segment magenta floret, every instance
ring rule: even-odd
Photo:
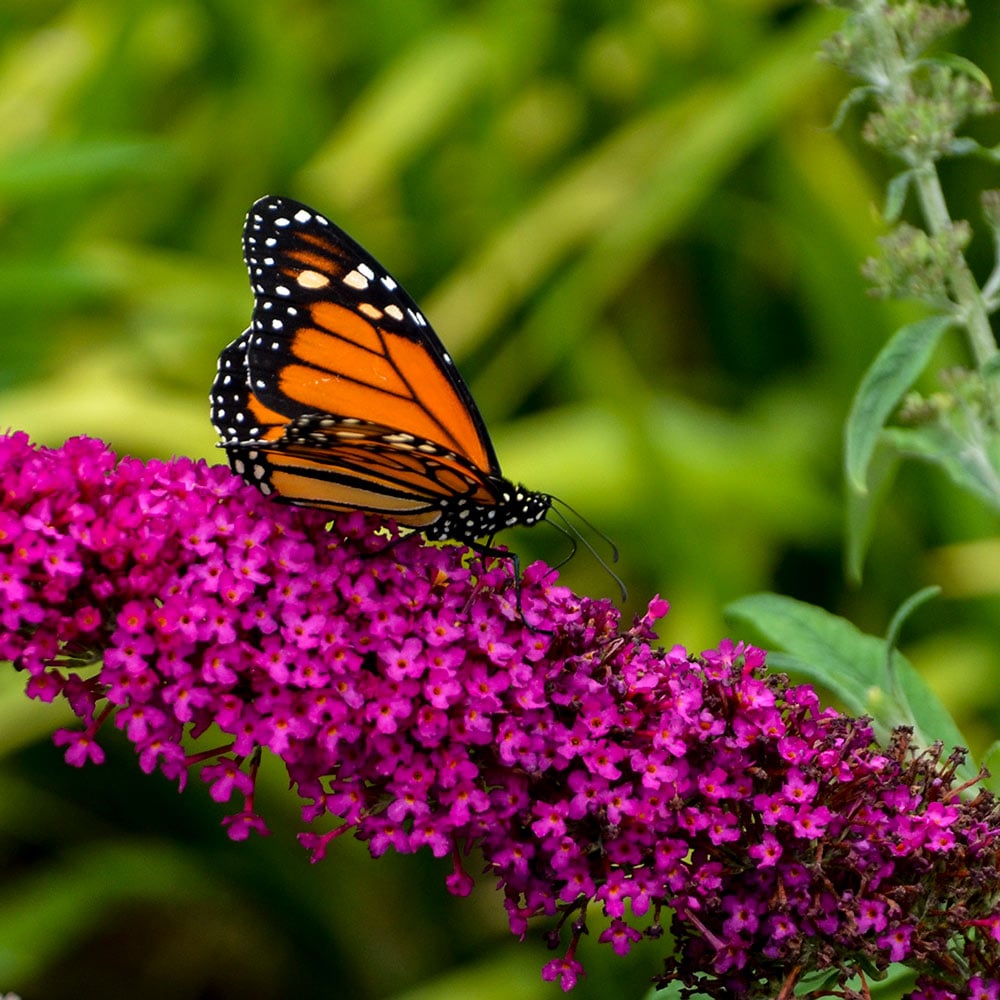
[[[551,941],[568,932],[568,948],[542,974],[569,990],[584,972],[575,951],[590,918],[603,923],[597,938],[621,954],[662,935],[667,914],[674,944],[662,976],[717,996],[761,997],[789,993],[798,975],[824,971],[842,984],[853,971],[903,961],[921,973],[914,997],[995,996],[1000,979],[997,809],[986,791],[962,801],[956,773],[962,755],[912,749],[905,730],[880,749],[866,722],[822,709],[814,691],[765,674],[762,650],[728,640],[702,655],[653,647],[655,621],[668,610],[659,597],[625,630],[610,602],[576,597],[541,563],[526,568],[518,601],[508,561],[469,565],[464,548],[393,537],[359,514],[338,516],[278,506],[218,467],[191,462],[118,461],[102,443],[82,438],[45,450],[17,434],[0,437],[0,654],[26,673],[29,696],[67,699],[83,728],[55,734],[73,766],[102,762],[101,729],[110,722],[134,744],[141,767],[180,782],[197,771],[216,801],[234,805],[224,824],[233,840],[268,831],[252,800],[264,749],[281,761],[303,802],[303,821],[338,826],[300,837],[317,861],[345,831],[367,842],[372,853],[429,851],[452,862],[445,882],[455,895],[468,895],[474,881],[461,862],[474,847],[503,894],[512,932],[521,937],[536,918],[557,918]],[[225,743],[194,752],[187,748],[211,727]]]

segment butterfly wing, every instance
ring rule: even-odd
[[[252,465],[262,452],[247,452],[247,469],[281,496],[312,497],[311,505],[332,510],[362,510],[393,518],[399,523],[426,531],[433,537],[464,536],[464,532],[453,532],[437,522],[449,512],[495,511],[504,482],[486,477],[461,455],[442,449],[433,443],[373,422],[308,413],[289,424],[275,448],[266,448],[266,472],[257,473]]]
[[[244,254],[255,299],[251,326],[223,350],[211,394],[212,418],[235,471],[249,482],[287,502],[333,511],[359,510],[391,517],[431,538],[463,541],[482,555],[511,559],[517,576],[517,556],[492,546],[492,537],[502,528],[544,521],[553,501],[548,494],[526,490],[504,478],[480,413],[453,362],[416,304],[381,265],[350,237],[313,209],[289,199],[265,196],[251,207],[244,230]]]
[[[499,475],[498,461],[482,419],[468,389],[444,347],[412,299],[371,255],[323,216],[299,202],[267,196],[257,201],[249,212],[244,232],[244,253],[255,297],[252,325],[245,343],[245,370],[256,416],[271,438],[278,437],[276,414],[290,420],[312,412],[377,423],[431,442],[466,459],[486,475]]]
[[[257,201],[248,215],[243,244],[255,297],[252,325],[222,352],[212,395],[212,417],[236,471],[263,491],[291,502],[333,510],[360,509],[390,517],[435,537],[471,540],[512,522],[537,520],[538,502],[530,510],[508,508],[524,494],[503,478],[479,411],[451,359],[418,308],[393,278],[352,239],[314,210],[288,199],[268,197]]]

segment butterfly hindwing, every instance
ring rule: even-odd
[[[280,494],[314,497],[313,505],[341,510],[362,509],[395,519],[400,523],[426,529],[440,516],[442,501],[454,506],[493,507],[498,503],[497,482],[485,476],[461,456],[444,450],[428,440],[415,438],[380,424],[319,414],[307,414],[290,423],[274,450],[268,453],[270,485]]]

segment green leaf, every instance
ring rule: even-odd
[[[726,606],[726,619],[739,626],[742,634],[770,650],[767,663],[773,668],[795,672],[823,685],[841,699],[848,710],[857,715],[870,715],[880,740],[885,740],[895,725],[914,724],[917,742],[925,746],[939,738],[947,748],[968,745],[947,710],[900,651],[893,651],[888,656],[886,640],[864,634],[849,622],[812,605],[775,594],[765,593],[744,597]],[[886,668],[890,661],[897,680],[895,685]],[[967,763],[963,771],[971,777],[976,769]],[[902,702],[888,693],[896,686]]]
[[[883,213],[885,220],[890,223],[894,223],[899,220],[913,176],[913,170],[906,170],[894,176],[889,183]]]
[[[643,1000],[681,1000],[683,987],[682,984],[675,980],[662,988],[654,987],[644,996]],[[701,997],[709,998],[709,994],[699,994],[690,995],[692,1000],[697,1000]]]
[[[894,701],[899,704],[906,704],[905,695],[901,688],[901,679],[896,670],[896,663],[892,655],[896,648],[900,632],[907,619],[923,604],[940,595],[942,589],[938,586],[927,586],[905,600],[892,617],[885,640],[885,667],[889,685],[889,691]]]
[[[982,449],[956,433],[950,426],[939,422],[914,428],[888,428],[883,432],[886,441],[892,444],[899,452],[936,464],[942,468],[957,486],[977,497],[995,511],[1000,512],[1000,477],[994,459]]]
[[[980,143],[970,137],[959,137],[952,141],[948,148],[948,153],[955,157],[977,155],[993,160],[997,157],[995,151],[984,148]]]
[[[1000,793],[1000,741],[994,741],[983,755],[982,764],[990,773],[990,777],[984,781],[985,786],[995,794]]]
[[[869,85],[854,87],[839,104],[832,123],[830,127],[833,132],[839,130],[851,108],[863,102],[869,97],[878,94],[877,88]]]
[[[935,585],[926,587],[912,595],[898,608],[891,621],[886,638],[887,647],[895,648],[902,626],[918,607],[941,594],[941,588]]]
[[[859,492],[867,491],[868,467],[883,426],[902,396],[927,364],[940,337],[954,322],[953,316],[935,315],[908,325],[898,330],[880,352],[864,376],[852,403],[845,429],[845,474],[851,488]]]
[[[992,162],[996,162],[1000,161],[1000,145],[989,147],[984,147],[976,143],[977,148],[971,152],[977,155]]]
[[[957,54],[945,52],[919,61],[919,65],[939,65],[971,78],[985,89],[992,92],[992,85],[988,76],[980,67],[970,60]]]
[[[899,453],[882,441],[876,448],[867,468],[867,488],[865,492],[848,489],[846,500],[846,538],[845,571],[847,578],[855,583],[861,583],[864,560],[873,534],[878,512],[893,483],[901,461]]]

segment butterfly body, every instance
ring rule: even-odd
[[[213,420],[235,472],[266,493],[285,502],[335,511],[361,510],[391,519],[437,540],[457,540],[492,555],[478,540],[517,524],[530,525],[546,518],[552,497],[517,486],[503,476],[486,428],[470,393],[451,358],[417,306],[386,270],[349,236],[311,208],[289,199],[265,196],[251,207],[244,231],[244,252],[255,300],[251,326],[222,352],[211,396]]]

